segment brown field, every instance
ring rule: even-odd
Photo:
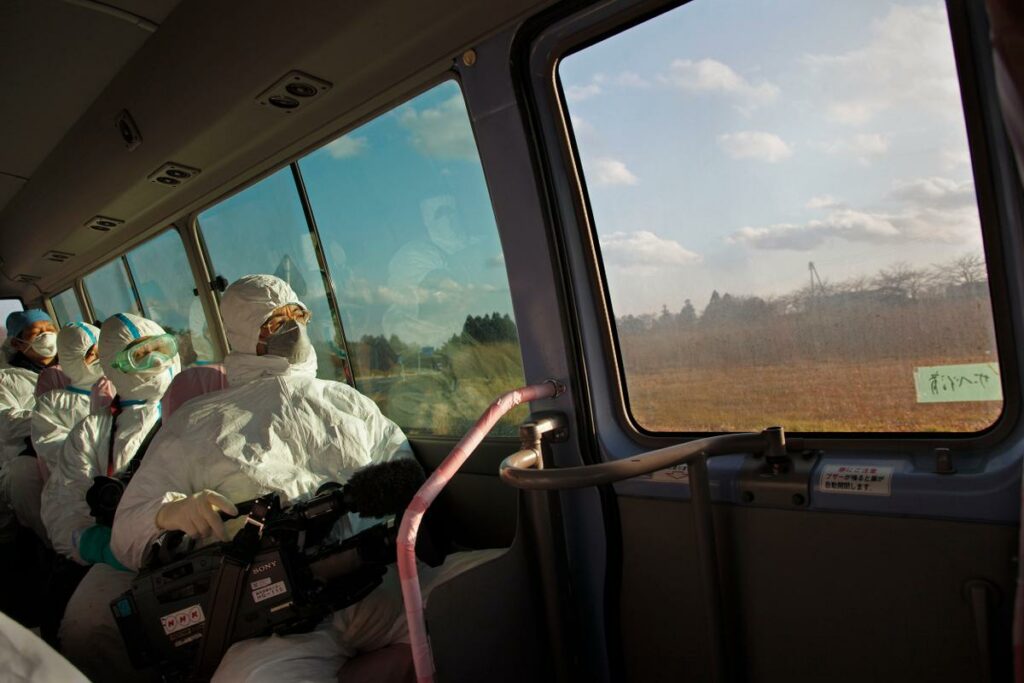
[[[781,425],[789,431],[884,432],[971,432],[985,429],[1000,417],[1002,402],[966,402],[935,404],[917,404],[913,378],[914,367],[978,362],[977,356],[968,358],[948,358],[936,357],[901,360],[886,359],[869,362],[800,361],[758,366],[690,367],[662,368],[655,372],[633,372],[627,375],[629,400],[634,417],[641,426],[652,431],[736,431],[757,430],[770,425]]]

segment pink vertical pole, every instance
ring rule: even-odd
[[[427,635],[415,550],[418,530],[423,516],[432,503],[502,416],[521,403],[555,396],[562,387],[555,382],[549,381],[542,384],[526,386],[503,394],[490,406],[419,489],[404,514],[398,536],[397,562],[407,620],[411,649],[418,683],[433,683],[434,677],[433,659]]]

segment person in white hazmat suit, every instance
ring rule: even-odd
[[[16,530],[15,518],[45,540],[45,531],[39,516],[39,498],[43,484],[41,473],[34,457],[24,457],[32,453],[30,442],[31,418],[35,403],[34,391],[40,372],[57,361],[56,328],[48,314],[38,308],[10,313],[6,321],[8,350],[7,365],[0,370],[0,541],[11,541]]]
[[[133,574],[120,565],[109,549],[110,528],[96,524],[85,498],[95,476],[113,476],[124,471],[160,418],[160,399],[180,367],[175,340],[153,321],[121,312],[103,322],[98,340],[100,365],[117,392],[110,411],[88,415],[72,429],[62,449],[58,465],[43,491],[43,517],[55,550],[83,564],[93,564],[68,602],[58,633],[64,655],[93,681],[124,680],[145,680],[146,676],[132,667],[109,607],[110,600],[128,588]]]
[[[60,452],[70,432],[90,411],[90,392],[93,385],[104,373],[99,361],[98,346],[99,329],[86,323],[76,322],[62,327],[57,336],[57,347],[62,369],[71,382],[67,387],[50,391],[38,397],[31,421],[31,438],[38,458],[43,462],[50,473],[57,472]]]
[[[311,314],[284,280],[268,275],[249,275],[233,283],[222,296],[221,309],[232,352],[224,359],[229,388],[184,404],[163,427],[122,498],[115,521],[112,542],[114,553],[127,567],[140,567],[153,541],[165,530],[181,530],[193,537],[229,538],[217,511],[236,514],[235,503],[276,491],[292,502],[313,496],[320,485],[329,481],[345,483],[353,472],[367,465],[413,456],[408,440],[397,425],[382,415],[375,403],[344,383],[316,379],[317,361],[305,328]],[[340,611],[310,634],[250,639],[236,644],[226,653],[214,677],[215,681],[337,680],[338,667],[358,653],[386,647],[407,637],[397,573],[392,567],[383,584],[358,603]],[[375,522],[350,515],[341,522],[343,536],[358,532]]]

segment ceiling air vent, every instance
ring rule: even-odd
[[[107,232],[124,223],[122,219],[115,218],[99,215],[97,215],[90,219],[85,224],[86,227],[101,232]]]
[[[16,281],[26,283],[31,283],[39,280],[41,276],[22,273],[23,274],[18,274],[15,278]]]
[[[199,169],[172,162],[167,162],[147,177],[149,181],[169,187],[173,188],[188,182],[201,172]]]
[[[44,254],[43,258],[50,261],[58,263],[63,263],[75,255],[73,254],[75,253],[53,250],[52,250]]]
[[[288,114],[293,112],[317,99],[331,88],[333,84],[300,71],[291,71],[260,94],[256,101],[261,105]]]

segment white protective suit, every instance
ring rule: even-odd
[[[36,635],[4,614],[0,612],[0,680],[24,683],[51,683],[57,681],[64,683],[89,683],[87,679],[65,659]]]
[[[70,432],[90,411],[90,389],[103,373],[100,364],[86,365],[83,358],[91,347],[98,343],[99,329],[86,323],[77,322],[66,326],[58,332],[57,345],[62,369],[72,382],[66,388],[50,391],[36,399],[36,405],[31,422],[32,442],[38,458],[42,460],[51,473],[57,471],[60,452]]]
[[[167,420],[125,493],[115,520],[112,547],[117,558],[128,567],[138,567],[151,544],[161,532],[154,521],[162,505],[208,488],[237,503],[275,490],[293,501],[310,497],[325,481],[345,482],[356,469],[371,464],[413,455],[401,428],[383,416],[374,402],[343,383],[316,379],[316,354],[309,353],[293,366],[282,357],[256,354],[260,326],[274,309],[299,299],[284,281],[268,275],[245,276],[228,288],[220,304],[232,352],[225,360],[229,388],[188,402]],[[331,646],[317,657],[331,661],[336,672],[338,654],[381,648],[405,637],[401,595],[393,576],[363,601],[334,615],[339,627],[320,637]],[[215,680],[310,680],[302,667],[273,667],[263,659],[250,665],[227,654]],[[341,530],[350,534],[373,522],[354,517]],[[291,659],[276,648],[276,662]],[[276,639],[288,648],[289,638]]]
[[[7,365],[0,370],[0,535],[5,540],[14,540],[10,537],[17,528],[14,524],[15,517],[45,540],[45,531],[40,520],[38,502],[43,483],[35,458],[18,456],[28,448],[27,440],[31,431],[31,418],[35,405],[34,392],[39,373],[29,369]],[[5,343],[5,350],[11,355],[16,353]]]
[[[115,425],[115,417],[109,412],[89,414],[72,429],[61,452],[58,467],[47,482],[43,495],[43,517],[55,549],[79,562],[95,562],[79,585],[66,608],[59,634],[65,656],[93,681],[145,680],[146,676],[131,667],[121,637],[109,609],[109,601],[129,588],[134,574],[116,568],[108,547],[109,537],[97,532],[110,533],[105,528],[97,527],[86,502],[86,494],[96,476],[123,471],[160,416],[160,399],[180,365],[176,356],[170,367],[152,374],[128,374],[114,368],[112,362],[118,352],[135,339],[163,334],[164,330],[154,322],[129,314],[118,314],[103,322],[99,340],[99,355],[102,368],[116,389],[122,411],[117,417],[114,435],[113,466],[108,469],[111,430]]]

